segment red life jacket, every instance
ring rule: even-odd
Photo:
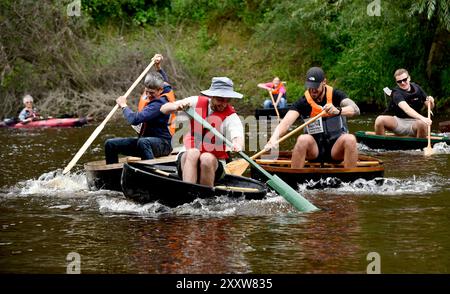
[[[208,130],[194,120],[191,120],[191,132],[185,135],[183,139],[184,146],[188,149],[197,148],[202,153],[208,152],[213,154],[217,159],[228,159],[228,155],[226,151],[224,142],[216,142],[217,138]],[[214,112],[208,116],[208,109],[209,99],[204,96],[199,96],[197,104],[195,109],[198,114],[220,132],[221,125],[224,120],[235,112],[234,108],[229,104],[222,112]]]
[[[312,109],[310,115],[311,118],[317,115],[323,111],[322,107],[317,104],[311,96],[308,90],[306,90],[304,94],[306,99],[308,103],[311,107]],[[332,97],[333,89],[331,86],[325,85],[326,89],[327,89],[326,94],[327,104],[331,104],[332,102]],[[328,117],[332,115],[328,114],[323,115],[323,117]]]
[[[148,104],[151,100],[146,98],[145,91],[140,97],[138,104],[138,110],[139,112],[143,110]],[[176,127],[175,123],[176,115],[175,113],[172,113],[169,118],[168,125],[170,134],[173,136],[175,132]],[[161,97],[164,96],[167,98],[168,102],[173,102],[176,100],[175,95],[173,90],[170,91],[161,95]],[[145,129],[145,124],[141,129],[140,135],[141,134],[143,134],[143,130]]]

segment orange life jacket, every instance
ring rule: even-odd
[[[138,110],[139,112],[143,110],[145,106],[147,106],[151,99],[147,99],[147,97],[144,92],[140,97],[138,104]],[[169,131],[172,136],[174,135],[176,127],[175,123],[176,115],[175,113],[172,113],[169,118],[168,123]],[[168,102],[172,102],[176,101],[176,99],[175,94],[173,90],[170,91],[161,95],[161,96],[165,96],[167,98]]]
[[[213,133],[208,130],[194,120],[191,120],[191,132],[185,135],[183,139],[183,143],[187,149],[195,148],[199,149],[201,153],[208,152],[213,154],[217,159],[228,159],[228,153],[227,155],[225,144],[216,138]],[[209,99],[204,96],[199,96],[195,110],[198,114],[220,132],[221,125],[224,120],[235,112],[234,108],[229,103],[223,112],[214,112],[208,116],[208,109]]]
[[[281,82],[280,82],[277,87],[274,87],[272,91],[272,94],[275,95],[279,94],[280,90],[283,85]]]
[[[308,103],[311,107],[312,109],[310,115],[311,118],[316,116],[317,115],[323,111],[322,107],[317,104],[311,96],[308,90],[306,90],[304,94],[306,99]],[[332,102],[332,97],[333,89],[331,86],[325,85],[326,89],[327,89],[326,94],[327,104],[333,103]],[[323,117],[328,117],[333,115],[326,113],[328,114],[323,115]]]

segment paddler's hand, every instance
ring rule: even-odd
[[[269,151],[273,149],[279,148],[278,147],[278,145],[275,145],[273,141],[269,140],[264,147],[264,150]]]
[[[340,113],[339,109],[332,104],[325,104],[327,105],[323,106],[323,110],[327,111],[325,112],[331,115],[338,115]]]
[[[240,152],[242,151],[242,147],[239,143],[233,142],[232,147],[232,151],[235,152]]]
[[[153,58],[152,59],[154,62],[157,69],[158,70],[160,69],[161,63],[163,60],[163,56],[160,54],[155,54]]]
[[[423,115],[420,120],[424,122],[426,124],[430,126],[432,125],[432,120],[427,117],[423,117]]]
[[[127,99],[126,96],[121,96],[117,98],[116,101],[116,102],[119,106],[119,107],[123,108],[127,106],[126,99]]]

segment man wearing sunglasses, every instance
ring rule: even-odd
[[[107,164],[118,163],[118,154],[130,155],[140,157],[143,159],[152,159],[156,157],[165,156],[170,154],[172,150],[171,140],[172,138],[168,126],[169,116],[160,112],[161,106],[168,102],[167,97],[163,95],[164,82],[159,74],[153,73],[148,73],[144,81],[145,91],[148,102],[142,110],[134,113],[127,105],[127,101],[125,96],[121,96],[116,99],[116,103],[121,107],[125,119],[132,125],[137,125],[142,124],[138,137],[108,139],[105,143],[105,156]]]
[[[392,90],[391,97],[391,101],[387,111],[394,114],[394,116],[388,115],[382,115],[378,116],[375,122],[375,131],[377,135],[384,135],[385,130],[393,131],[396,135],[407,136],[412,136],[420,138],[425,138],[427,135],[427,127],[432,124],[432,121],[427,117],[420,114],[422,108],[430,103],[430,108],[434,108],[434,101],[433,97],[427,95],[420,86],[412,82],[408,72],[406,69],[399,69],[395,71],[394,76],[396,82],[398,86]]]

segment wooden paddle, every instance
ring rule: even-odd
[[[428,134],[427,139],[428,137],[428,143],[427,147],[424,148],[424,154],[425,156],[429,156],[433,154],[434,153],[432,148],[431,145],[431,125],[428,125]],[[428,103],[428,119],[431,119],[431,113],[430,104],[431,104],[429,100]]]
[[[291,187],[282,180],[282,179],[275,175],[270,174],[262,168],[254,161],[244,153],[241,151],[237,153],[241,156],[256,168],[258,171],[269,179],[267,184],[274,189],[277,193],[283,197],[297,209],[297,210],[305,212],[309,212],[318,210],[318,208],[312,204]],[[227,139],[218,131],[213,127],[198,114],[197,115],[196,111],[191,107],[184,111],[192,118],[214,134],[216,137],[226,143],[229,147],[233,146],[231,142]]]
[[[226,172],[230,174],[237,175],[242,175],[245,171],[248,168],[249,164],[246,160],[242,159],[240,159],[231,162],[226,165]],[[322,111],[322,112],[295,129],[278,140],[275,144],[276,145],[282,142],[292,136],[296,134],[301,130],[308,125],[312,123],[322,116],[322,115],[326,113],[326,111]],[[251,157],[252,161],[253,160],[270,150],[262,149],[264,150],[262,150]]]
[[[105,119],[94,131],[84,144],[79,150],[63,171],[63,174],[67,174],[73,167],[84,153],[103,129],[106,124],[117,110],[119,106],[117,103]],[[152,59],[151,63],[150,63],[127,91],[124,96],[127,97],[134,89],[153,65],[156,62]]]
[[[278,109],[276,105],[275,106],[275,101],[273,96],[271,90],[269,90],[269,93],[274,107],[276,114],[278,118],[278,121],[280,121],[280,117]]]

